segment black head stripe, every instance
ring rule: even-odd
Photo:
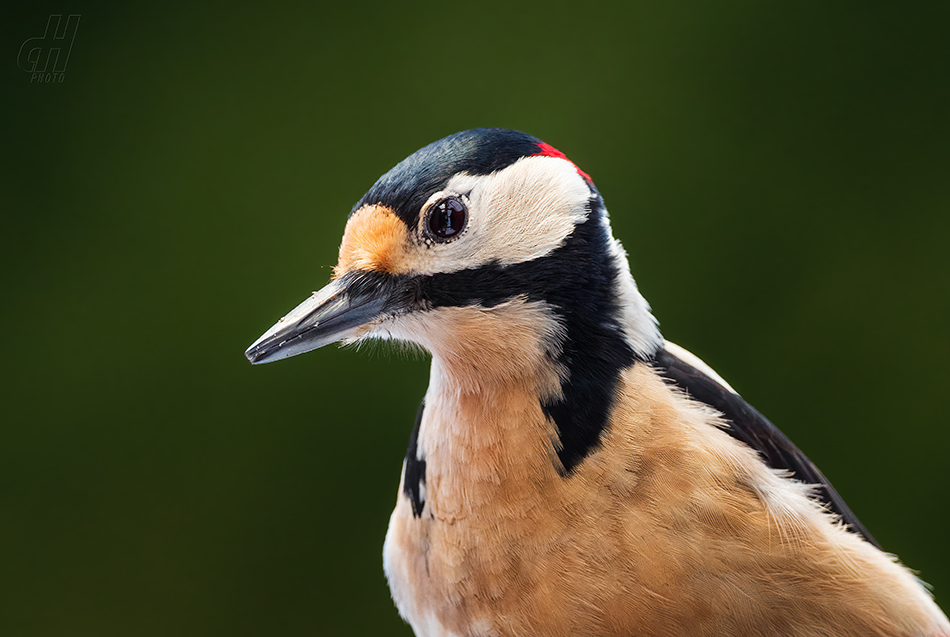
[[[504,129],[472,129],[451,135],[426,146],[412,154],[381,177],[354,207],[353,212],[364,205],[380,204],[390,207],[411,228],[417,226],[420,208],[433,194],[444,188],[450,178],[461,172],[477,175],[489,174],[512,164],[520,158],[538,153],[540,140],[521,132]]]

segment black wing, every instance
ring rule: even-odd
[[[737,394],[729,391],[702,371],[683,361],[665,349],[660,349],[652,362],[658,371],[688,393],[691,397],[716,409],[724,415],[728,426],[726,432],[759,452],[769,466],[790,471],[795,479],[816,486],[815,495],[841,517],[842,521],[876,547],[882,548],[853,513],[825,476],[820,471],[778,428]]]

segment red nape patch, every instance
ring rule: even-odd
[[[533,156],[543,156],[561,158],[570,161],[563,152],[560,151],[545,142],[540,142],[539,144],[540,152],[534,154]],[[582,176],[587,182],[592,184],[593,182],[590,176],[575,165],[575,168],[580,176]]]

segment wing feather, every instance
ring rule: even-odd
[[[838,515],[849,528],[880,549],[881,547],[847,505],[829,481],[801,450],[771,422],[726,385],[697,367],[687,362],[672,352],[681,349],[671,344],[671,348],[658,350],[652,363],[659,372],[689,394],[694,399],[704,403],[722,413],[727,423],[726,432],[758,451],[766,463],[773,468],[790,471],[794,479],[816,486],[815,493],[816,497]]]

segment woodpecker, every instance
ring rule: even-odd
[[[418,150],[381,177],[351,209],[331,282],[283,317],[245,352],[251,363],[270,362],[334,343],[374,339],[409,341],[431,353],[430,383],[414,422],[384,549],[384,568],[397,609],[418,636],[548,636],[773,635],[950,636],[950,623],[918,579],[877,544],[822,473],[791,441],[698,358],[664,338],[629,269],[626,253],[612,234],[605,203],[590,177],[559,151],[529,134],[503,129],[471,129],[447,137]]]

